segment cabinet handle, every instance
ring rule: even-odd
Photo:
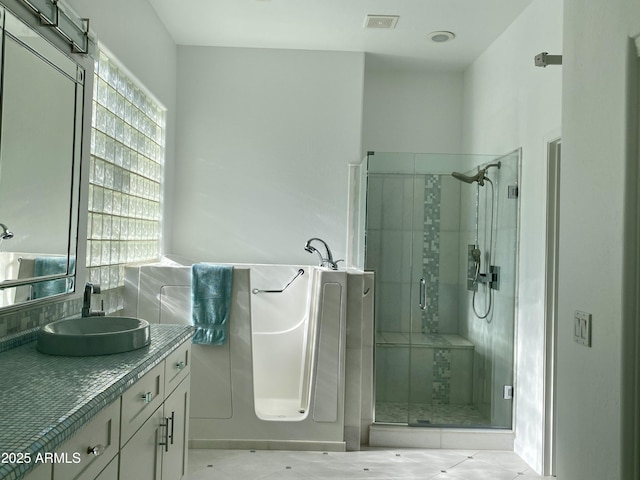
[[[165,429],[164,442],[160,442],[159,445],[164,447],[165,452],[168,452],[169,442],[169,422],[171,418],[172,417],[165,417],[165,419],[166,423],[162,423],[160,426]]]
[[[171,422],[171,427],[170,434],[169,436],[171,445],[175,444],[174,443],[174,431],[175,415],[175,411],[172,411],[171,415],[172,416],[167,418],[167,422],[170,418]]]
[[[185,369],[186,365],[184,361],[181,361],[177,363],[176,362],[175,367],[179,370]]]
[[[141,395],[141,399],[142,399],[144,403],[151,403],[153,396],[152,392],[148,392]]]
[[[105,452],[106,448],[106,447],[100,444],[97,445],[93,447],[89,446],[87,449],[87,453],[96,456],[100,456]]]

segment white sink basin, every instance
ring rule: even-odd
[[[53,355],[68,356],[81,356],[102,355],[126,352],[147,346],[150,342],[150,332],[149,323],[145,320],[132,317],[91,316],[87,317],[64,319],[52,322],[42,327],[38,333],[36,348],[40,352]]]

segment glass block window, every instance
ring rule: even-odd
[[[87,261],[89,282],[100,283],[107,313],[122,309],[122,295],[116,291],[124,286],[124,264],[158,260],[160,252],[160,232],[163,171],[165,150],[165,125],[166,111],[114,61],[101,51],[95,65],[92,118],[91,143]]]

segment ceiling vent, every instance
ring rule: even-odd
[[[367,15],[365,23],[365,28],[372,29],[394,29],[400,16],[392,15]]]

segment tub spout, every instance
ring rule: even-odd
[[[332,253],[327,243],[323,240],[316,237],[314,237],[306,241],[304,248],[307,252],[312,253],[317,253],[320,258],[320,266],[327,267],[331,268],[333,270],[338,270],[337,263],[339,261],[334,261]],[[321,253],[314,247],[310,244],[314,241],[318,241],[324,246],[326,253],[326,257],[323,257]]]

